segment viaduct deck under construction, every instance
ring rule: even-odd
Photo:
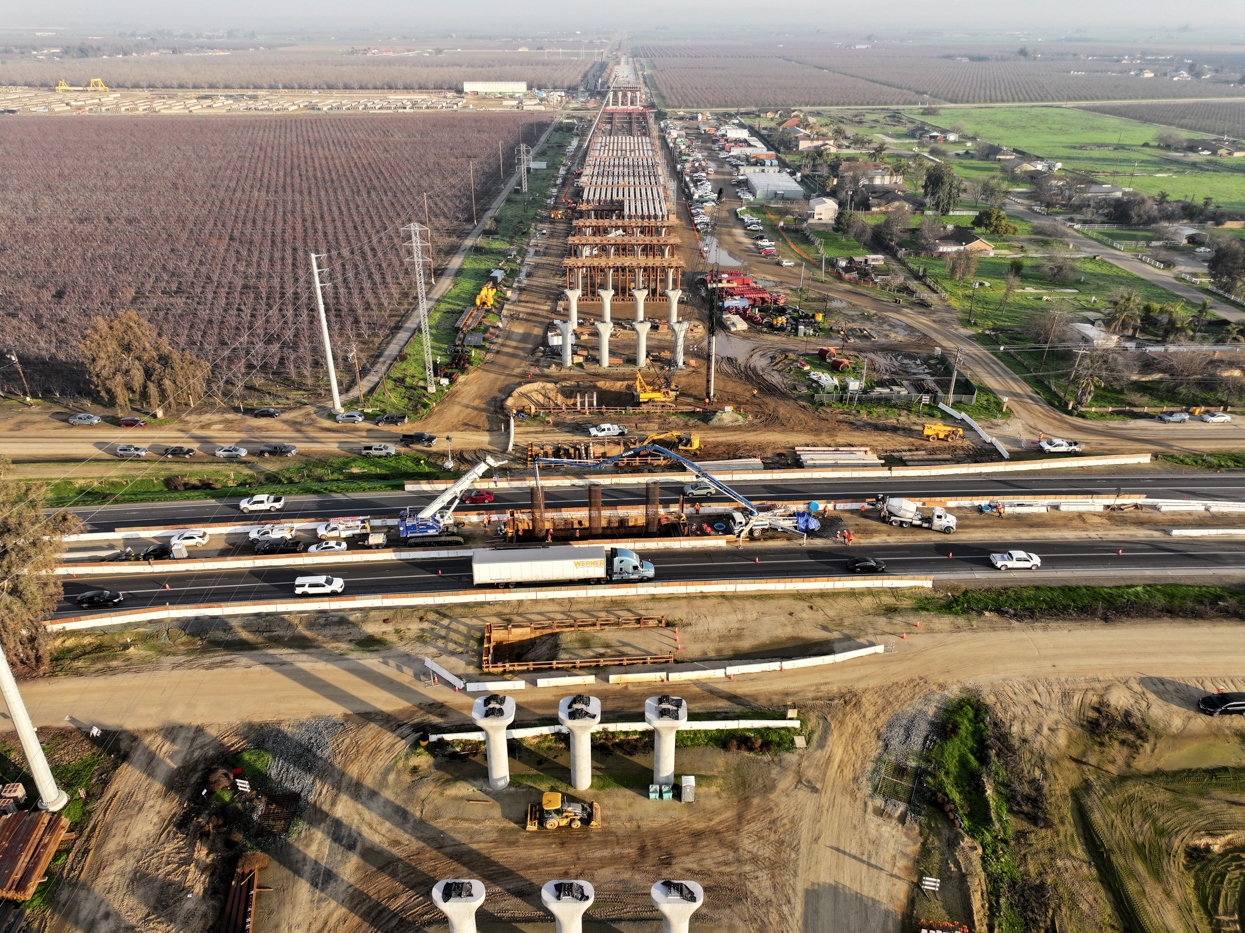
[[[578,310],[582,303],[599,312],[600,366],[609,366],[609,337],[613,330],[612,305],[615,298],[633,305],[637,367],[645,365],[647,333],[651,324],[645,320],[645,302],[664,309],[675,338],[675,367],[683,366],[683,344],[688,324],[678,320],[681,274],[685,264],[679,256],[671,206],[672,186],[643,81],[631,60],[623,57],[613,68],[603,106],[592,129],[573,196],[573,234],[567,239],[568,254],[563,261],[570,320],[557,325],[568,336],[578,325]],[[572,359],[570,339],[563,339],[563,365],[570,367]]]

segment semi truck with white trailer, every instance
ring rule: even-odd
[[[929,515],[923,513],[917,503],[904,499],[880,494],[875,497],[880,510],[881,520],[893,526],[906,528],[916,526],[950,534],[956,530],[957,519],[941,507],[934,507]]]
[[[488,585],[508,587],[525,584],[586,582],[592,583],[623,582],[652,580],[655,575],[653,565],[629,549],[598,546],[551,545],[538,547],[483,549],[474,550],[472,557],[473,584],[477,586]]]

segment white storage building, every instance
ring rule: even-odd
[[[760,200],[799,200],[806,197],[806,193],[800,184],[787,173],[751,173],[746,176],[748,189]]]
[[[523,94],[527,92],[526,82],[503,81],[489,81],[471,82],[464,82],[463,90],[465,94]]]

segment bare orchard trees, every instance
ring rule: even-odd
[[[948,255],[946,262],[948,273],[953,280],[958,282],[973,279],[976,273],[978,258],[976,253],[968,250],[961,250]]]
[[[190,408],[203,396],[211,370],[209,364],[185,352],[172,349],[164,339],[158,337],[153,326],[131,311],[108,318],[95,318],[83,339],[81,349],[94,387],[120,412],[128,412],[135,401],[139,403],[161,418],[165,407],[180,403]]]

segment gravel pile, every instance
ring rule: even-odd
[[[304,807],[316,783],[316,775],[329,757],[332,739],[343,724],[338,720],[330,717],[319,717],[298,722],[291,732],[281,725],[267,728],[258,738],[255,745],[268,751],[272,758],[266,773],[274,788],[298,793],[301,797],[300,810]]]
[[[944,708],[951,698],[947,695],[939,692],[932,692],[923,696],[909,707],[892,717],[884,727],[881,738],[882,745],[878,759],[907,763],[917,763],[938,739],[938,721]]]

